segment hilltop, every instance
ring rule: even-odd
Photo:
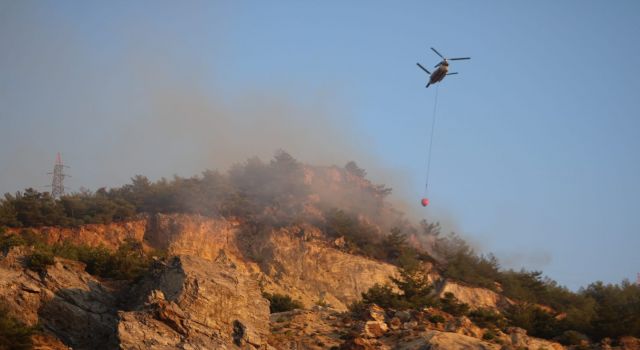
[[[442,234],[437,223],[413,223],[389,203],[390,187],[372,183],[354,161],[343,167],[304,165],[283,151],[267,163],[255,158],[233,167],[226,173],[207,171],[198,177],[153,181],[139,175],[123,187],[76,193],[56,199],[32,189],[5,196],[0,205],[0,250],[0,300],[4,309],[2,336],[16,344],[46,348],[199,349],[330,348],[353,349],[455,349],[548,348],[632,348],[640,335],[640,288],[625,281],[617,286],[595,283],[574,294],[536,271],[504,271],[495,257],[478,254],[454,233]]]

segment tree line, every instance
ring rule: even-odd
[[[12,194],[7,193],[0,200],[0,226],[13,227],[63,226],[68,227],[90,224],[105,224],[129,219],[140,213],[190,213],[213,217],[234,217],[266,222],[276,225],[304,219],[304,207],[312,191],[309,183],[305,182],[304,166],[285,151],[279,151],[269,163],[253,157],[242,164],[235,165],[226,173],[208,170],[197,176],[187,178],[175,176],[171,180],[163,178],[154,182],[141,175],[133,177],[130,183],[116,188],[101,188],[96,191],[83,190],[54,199],[49,192],[40,192],[32,188]],[[383,185],[374,185],[362,190],[357,200],[381,203],[391,191]],[[350,161],[341,171],[363,178],[366,172]],[[330,207],[331,204],[318,203],[322,207]],[[358,203],[352,203],[351,207],[357,207]]]

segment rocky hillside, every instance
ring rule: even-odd
[[[294,295],[309,307],[317,303],[327,303],[339,310],[346,310],[347,305],[359,299],[360,295],[376,283],[386,283],[389,276],[394,274],[397,268],[392,265],[345,253],[326,241],[318,228],[309,225],[291,226],[272,230],[256,235],[246,233],[237,222],[231,222],[224,219],[213,219],[200,216],[175,214],[171,215],[156,214],[150,217],[130,222],[105,225],[89,225],[77,228],[44,228],[33,231],[50,244],[68,242],[76,244],[102,245],[113,250],[128,239],[140,240],[148,250],[157,249],[167,251],[169,256],[183,255],[196,257],[215,262],[221,261],[230,263],[244,274],[259,282],[265,291]],[[11,230],[14,234],[20,230]]]
[[[640,335],[640,288],[625,282],[620,285],[594,284],[576,294],[543,277],[540,272],[501,270],[495,257],[480,255],[454,234],[442,236],[436,223],[411,223],[385,199],[391,189],[367,181],[365,171],[352,162],[343,167],[315,167],[303,165],[282,151],[269,164],[253,158],[223,174],[208,170],[200,176],[153,182],[137,175],[130,184],[117,188],[72,194],[58,199],[32,189],[0,198],[0,348],[30,349],[373,349],[561,349],[559,342],[574,348],[633,348],[638,340],[626,335]]]
[[[265,348],[288,349],[298,343],[304,348],[368,348],[373,349],[418,348],[430,344],[436,349],[500,349],[498,343],[482,340],[485,331],[463,317],[459,319],[433,309],[415,313],[376,309],[362,320],[349,316],[346,307],[376,283],[384,283],[397,274],[397,268],[389,264],[345,253],[326,240],[318,229],[308,225],[283,227],[249,238],[237,223],[191,215],[158,215],[125,223],[105,225],[90,225],[73,229],[43,228],[34,232],[51,243],[62,241],[103,245],[113,250],[127,239],[139,239],[147,249],[166,249],[170,258],[156,260],[149,271],[131,286],[97,278],[85,272],[83,263],[59,258],[39,274],[26,268],[24,262],[29,253],[29,247],[13,247],[0,259],[0,298],[9,304],[10,313],[28,325],[39,324],[43,331],[35,341],[54,348],[95,349],[160,349],[181,348],[204,349]],[[452,292],[461,300],[477,307],[498,307],[506,299],[489,290],[468,287],[443,279],[433,272],[432,277],[439,287],[436,293]],[[305,310],[269,315],[269,303],[263,296],[262,292],[283,293],[301,301]],[[513,330],[513,334],[499,334],[494,337],[504,343],[547,344],[549,349],[559,349],[561,345],[529,339],[519,330]],[[442,322],[430,322],[429,316],[444,314]]]

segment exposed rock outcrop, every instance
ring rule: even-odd
[[[376,283],[384,284],[389,282],[389,277],[398,273],[395,266],[366,258],[345,253],[331,247],[321,239],[321,232],[315,227],[304,225],[284,228],[272,231],[253,243],[249,250],[254,258],[260,261],[261,270],[264,275],[265,288],[270,291],[295,295],[308,307],[316,303],[327,303],[339,310],[346,310],[347,305],[361,298],[361,293],[366,291]]]
[[[509,334],[510,338],[511,345],[516,348],[546,349],[549,350],[562,350],[565,348],[563,346],[557,343],[537,338],[527,336],[526,330],[516,327],[512,327],[507,330]]]
[[[430,330],[424,332],[416,341],[406,344],[398,349],[411,349],[420,348],[421,344],[425,349],[436,350],[498,350],[502,347],[500,345],[491,343],[472,337],[456,333],[443,332]]]
[[[128,239],[132,239],[138,241],[142,241],[147,227],[148,218],[145,215],[134,220],[130,220],[125,222],[117,222],[106,224],[90,224],[77,227],[47,227],[35,228],[29,229],[34,233],[41,236],[48,244],[62,243],[66,241],[79,245],[102,246],[113,250]],[[21,231],[21,229],[10,228],[6,231],[13,234]]]
[[[92,276],[84,272],[84,264],[69,260],[56,258],[53,266],[48,266],[42,274],[22,268],[22,262],[29,253],[29,249],[13,247],[0,262],[0,297],[7,305],[12,314],[27,325],[40,324],[46,333],[53,334],[65,344],[76,349],[111,349],[115,347],[116,301],[112,292]]]
[[[325,241],[319,229],[309,225],[292,226],[259,233],[248,232],[234,221],[221,218],[216,219],[195,215],[173,214],[156,214],[129,222],[104,225],[88,225],[77,228],[49,228],[34,229],[35,233],[42,236],[49,243],[61,243],[65,241],[93,246],[103,246],[113,249],[129,238],[143,242],[145,247],[164,250],[170,255],[188,255],[210,260],[233,264],[238,270],[262,282],[267,291],[295,295],[308,307],[318,303],[327,303],[341,310],[346,310],[347,305],[360,298],[360,294],[376,283],[387,283],[390,276],[398,273],[395,266],[341,251]]]
[[[90,225],[81,229],[41,229],[37,234],[45,235],[51,244],[69,240],[77,244],[103,245],[112,249],[129,238],[142,241],[145,247],[166,250],[173,258],[156,261],[152,270],[131,286],[126,286],[126,299],[119,298],[121,292],[113,281],[103,281],[85,273],[83,263],[57,258],[42,274],[24,268],[25,256],[31,252],[28,248],[12,248],[6,256],[0,258],[0,298],[8,303],[13,314],[29,325],[40,323],[45,331],[33,339],[44,348],[105,349],[286,349],[290,348],[323,349],[334,347],[346,349],[500,349],[497,340],[508,346],[563,350],[559,344],[530,337],[517,328],[508,333],[499,332],[494,342],[482,340],[485,331],[465,317],[455,317],[437,309],[405,311],[370,307],[366,317],[356,320],[342,311],[376,283],[384,284],[398,272],[395,266],[345,252],[333,242],[329,242],[318,228],[307,224],[294,225],[272,229],[250,229],[233,221],[192,215],[157,215],[127,223],[106,225]],[[442,296],[449,291],[472,308],[484,307],[499,309],[513,302],[495,292],[442,280],[433,272],[430,276],[437,284],[436,292]],[[262,297],[262,291],[285,294],[302,301],[307,309],[270,315],[268,301]],[[441,321],[432,321],[435,315]]]
[[[310,225],[298,225],[262,232],[254,232],[243,229],[235,222],[222,219],[213,219],[196,216],[176,215],[157,215],[151,218],[144,237],[147,243],[156,248],[167,249],[170,254],[191,255],[214,261],[220,259],[233,263],[239,270],[251,274],[262,282],[267,291],[294,295],[308,307],[318,303],[327,303],[340,310],[345,310],[347,305],[360,298],[360,294],[368,289],[376,283],[383,284],[389,282],[389,277],[397,273],[395,266],[359,256],[355,256],[341,251],[325,241],[319,229]]]
[[[466,286],[462,284],[448,280],[443,280],[436,290],[441,298],[447,293],[452,293],[460,302],[468,304],[473,309],[482,308],[501,309],[514,303],[511,300],[491,290],[484,288]]]
[[[271,314],[271,333],[269,337],[269,344],[276,349],[305,349],[314,350],[327,349],[339,346],[343,341],[341,338],[341,333],[344,329],[343,317],[335,310],[329,308],[315,307],[310,310],[296,310],[285,312]]]
[[[235,346],[243,348],[261,348],[266,346],[266,337],[269,332],[269,308],[268,301],[262,297],[258,283],[237,271],[234,267],[192,256],[176,256],[167,266],[159,266],[157,270],[133,288],[134,311],[119,312],[118,337],[121,349],[145,349],[166,347],[200,349],[223,349]]]
[[[508,337],[500,343],[483,340],[480,333],[461,331],[464,327],[477,327],[462,321],[459,329],[450,332],[431,328],[431,324],[417,313],[408,321],[404,322],[402,327],[391,327],[386,331],[379,334],[368,335],[363,328],[363,320],[351,319],[348,315],[329,308],[315,307],[310,310],[299,310],[271,315],[271,326],[272,333],[268,342],[277,349],[326,349],[334,347],[345,350],[386,350],[444,349],[449,350],[499,350],[504,347],[518,349],[520,348],[512,343]],[[520,333],[518,339],[523,342],[524,348],[533,349],[560,350],[565,349],[559,344],[529,337],[525,334]],[[382,309],[374,308],[373,312],[368,312],[361,316],[368,322],[384,323],[383,319],[377,311]],[[394,316],[395,322],[401,322],[399,317]],[[466,335],[461,333],[468,333],[473,335]]]

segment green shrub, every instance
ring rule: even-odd
[[[128,239],[118,247],[117,251],[113,252],[102,246],[94,247],[83,245],[77,245],[67,242],[52,246],[52,250],[55,255],[69,259],[80,261],[86,264],[85,270],[92,275],[108,278],[113,278],[123,280],[133,280],[141,276],[148,268],[151,262],[150,256],[144,253],[141,242],[132,239]]]
[[[86,264],[85,270],[90,274],[105,277],[114,277],[118,274],[115,268],[113,253],[103,247],[95,247],[79,246],[77,253],[77,260],[81,261]]]
[[[507,318],[512,325],[525,329],[529,335],[548,339],[554,338],[562,333],[561,323],[550,313],[536,305],[524,303],[511,306],[506,312]]]
[[[507,327],[508,323],[504,316],[496,311],[488,308],[479,308],[469,312],[468,317],[477,325],[482,328],[494,328],[503,329]]]
[[[453,293],[448,292],[444,294],[444,298],[440,298],[440,308],[444,311],[454,316],[460,316],[467,315],[469,311],[469,305],[465,303],[461,303],[454,295]]]
[[[496,338],[497,334],[496,334],[495,330],[491,329],[487,329],[483,334],[482,339],[485,340],[490,341]]]
[[[54,263],[54,255],[49,251],[38,250],[34,252],[34,253],[27,257],[26,262],[27,267],[32,270],[37,272],[42,273],[46,272],[46,268]]]
[[[264,292],[263,295],[270,303],[270,312],[275,313],[289,311],[303,308],[303,304],[298,300],[293,300],[290,296],[276,293],[272,294]]]
[[[15,234],[9,234],[4,232],[0,232],[0,250],[4,255],[8,252],[11,247],[18,246],[26,245],[26,241],[19,235]]]
[[[141,242],[129,239],[119,246],[114,253],[103,247],[93,247],[86,245],[77,245],[66,241],[61,244],[47,245],[40,236],[29,230],[22,230],[18,235],[0,234],[0,250],[7,251],[11,246],[29,245],[34,247],[34,251],[26,260],[26,264],[29,269],[42,273],[46,270],[46,266],[53,264],[53,258],[56,256],[85,263],[87,272],[96,276],[126,280],[133,280],[141,276],[148,268],[151,262],[151,256],[144,253]],[[164,256],[162,252],[153,251],[153,254]]]
[[[401,292],[398,296],[398,308],[407,308],[418,309],[437,305],[436,297],[433,293],[433,286],[427,274],[422,268],[420,264],[415,264],[400,269],[400,274],[399,278],[391,277],[392,282],[394,283]]]
[[[366,292],[362,293],[362,300],[364,304],[375,304],[381,307],[386,308],[396,308],[399,306],[400,302],[399,303],[400,296],[394,292],[391,286],[387,285],[383,285],[376,283]]]
[[[130,280],[138,278],[147,270],[151,262],[151,259],[145,255],[141,242],[130,239],[119,246],[118,250],[114,253],[110,262],[106,262],[112,264],[114,271],[109,277],[120,279]]]
[[[391,279],[400,292],[396,294],[392,286],[376,284],[370,288],[367,292],[362,293],[362,302],[365,304],[376,304],[384,308],[407,309],[418,309],[437,305],[436,297],[433,294],[433,285],[429,282],[427,274],[421,268],[419,263],[409,264],[404,268],[400,268],[400,275],[398,278],[392,277]]]
[[[574,346],[581,345],[585,341],[589,341],[587,336],[579,332],[572,330],[568,330],[564,332],[559,336],[554,339],[564,345],[576,345]]]
[[[430,315],[428,318],[429,322],[436,324],[440,323],[444,323],[445,322],[445,318],[443,316],[439,315]]]
[[[31,336],[34,331],[34,327],[28,327],[8,314],[8,308],[2,303],[0,303],[0,349],[23,350],[31,349],[32,345]]]
[[[356,318],[357,318],[364,313],[366,309],[368,304],[362,301],[356,301],[348,305],[348,309],[351,314],[356,316]]]

